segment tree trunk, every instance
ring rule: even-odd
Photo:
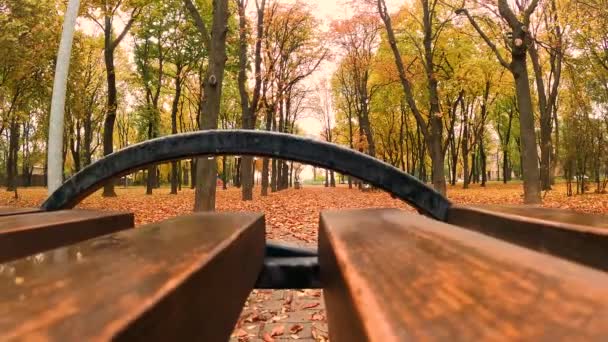
[[[265,0],[260,3],[256,1],[257,11],[257,37],[255,47],[254,73],[255,83],[252,101],[250,104],[246,88],[247,77],[246,72],[248,65],[247,61],[248,45],[246,31],[247,33],[247,22],[245,13],[246,1],[241,0],[237,1],[239,16],[239,71],[238,80],[242,111],[242,125],[244,129],[255,129],[256,123],[256,113],[260,97],[262,77],[261,76],[261,64],[262,60],[261,56],[262,40],[264,29],[264,22]],[[245,201],[253,200],[254,174],[254,165],[252,156],[243,156],[239,163],[240,171],[239,184],[242,185],[242,200]]]
[[[483,142],[483,138],[481,138],[479,146],[480,170],[481,178],[481,187],[485,187],[487,179],[487,158]]]
[[[290,161],[289,168],[289,179],[288,186],[289,188],[293,187],[293,161]]]
[[[151,195],[153,194],[153,190],[155,187],[156,181],[155,183],[156,173],[156,166],[154,165],[150,165],[147,169],[146,190],[146,195]]]
[[[191,189],[195,189],[196,183],[196,172],[197,168],[196,166],[198,159],[194,158],[192,160],[191,158],[190,169],[190,187]]]
[[[177,134],[177,114],[179,107],[179,103],[181,95],[181,91],[182,83],[181,77],[182,67],[179,63],[176,67],[176,71],[175,84],[176,86],[175,93],[172,105],[171,117],[172,125],[172,134]],[[177,161],[173,161],[171,164],[171,189],[170,194],[177,194],[179,178],[179,170]]]
[[[269,160],[266,156],[263,160],[262,171],[261,192],[262,196],[268,196],[269,176]],[[269,131],[272,129],[272,125],[274,112],[272,108],[266,108],[266,130]]]
[[[524,203],[529,204],[536,204],[541,202],[538,161],[538,156],[536,146],[536,135],[534,125],[534,120],[528,74],[526,66],[526,52],[521,53],[514,49],[512,53],[511,71],[515,80],[517,100],[520,113],[519,117],[520,125],[522,167],[524,187]]]
[[[228,0],[215,0],[213,3],[213,21],[210,40],[209,59],[208,70],[204,84],[204,95],[200,125],[203,130],[217,129],[226,59],[226,39],[228,27]],[[215,158],[199,158],[197,165],[197,177],[194,211],[215,211],[215,205],[217,170],[217,166]]]
[[[442,194],[446,194],[446,186],[444,164],[445,154],[443,148],[443,124],[440,111],[438,89],[438,81],[436,77],[434,60],[433,42],[434,36],[431,15],[432,17],[434,9],[429,8],[429,1],[423,0],[424,41],[423,41],[426,66],[426,72],[429,95],[430,107],[429,117],[430,131],[430,136],[427,136],[432,166],[432,181],[434,189]]]
[[[267,196],[268,194],[269,178],[269,159],[267,158],[263,158],[262,170],[261,191],[261,195],[263,196]]]
[[[227,182],[228,173],[227,156],[225,155],[223,156],[222,157],[222,188],[223,190],[227,190]]]
[[[106,15],[105,20],[104,40],[105,44],[104,51],[104,59],[106,68],[107,82],[107,104],[106,115],[104,123],[103,142],[103,150],[105,156],[113,153],[113,135],[117,109],[117,97],[116,78],[114,62],[114,50],[112,34],[112,18]],[[105,183],[102,197],[115,197],[116,195],[114,188],[114,181],[112,179]]]
[[[9,144],[8,159],[6,164],[7,170],[7,191],[15,191],[17,187],[17,183],[18,169],[17,165],[18,163],[19,139],[19,125],[18,121],[14,118],[11,119],[9,134],[10,132]],[[64,160],[60,155],[59,160]]]
[[[271,165],[272,169],[271,174],[271,181],[270,186],[271,188],[271,192],[276,192],[277,190],[277,159],[274,159],[273,157]]]

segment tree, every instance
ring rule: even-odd
[[[443,194],[446,194],[446,183],[444,173],[444,166],[445,150],[443,146],[443,114],[440,109],[438,89],[437,64],[434,60],[436,52],[434,43],[448,19],[438,22],[436,9],[437,1],[421,0],[423,16],[422,21],[423,43],[421,51],[427,83],[428,99],[429,103],[427,121],[416,101],[412,88],[412,83],[406,72],[401,53],[398,47],[392,22],[385,0],[377,0],[377,9],[386,29],[389,44],[393,53],[395,62],[407,103],[415,118],[419,128],[425,138],[431,159],[432,165],[432,182],[435,190]]]
[[[256,1],[257,17],[255,50],[254,55],[254,76],[255,82],[252,99],[250,100],[246,85],[247,79],[248,57],[248,34],[247,23],[245,12],[247,4],[247,0],[237,0],[239,19],[239,71],[238,80],[242,114],[242,129],[254,129],[257,121],[257,113],[260,101],[262,81],[261,69],[262,59],[262,42],[264,31],[264,17],[266,0]],[[253,158],[250,156],[242,156],[240,163],[240,169],[242,189],[242,199],[245,201],[253,199],[254,172],[253,163]]]
[[[498,0],[498,12],[510,30],[509,35],[509,47],[512,61],[507,62],[502,53],[469,12],[465,9],[456,10],[456,14],[464,14],[477,32],[491,49],[502,66],[511,72],[515,82],[515,87],[519,113],[522,163],[524,186],[524,202],[528,204],[541,203],[538,160],[536,146],[536,135],[534,127],[534,118],[532,106],[532,102],[527,65],[528,48],[531,44],[530,29],[530,18],[538,4],[538,0],[533,0],[526,6],[519,6],[519,15],[515,14],[506,0]]]
[[[323,37],[319,28],[319,22],[313,15],[310,8],[302,2],[297,1],[292,4],[284,4],[274,3],[266,9],[264,25],[263,55],[262,59],[263,67],[261,106],[265,112],[265,129],[286,132],[293,129],[289,124],[289,116],[293,114],[291,96],[299,83],[314,72],[328,55],[328,50],[323,44]],[[288,168],[285,161],[272,160],[272,174],[270,167],[270,158],[264,158],[262,164],[262,196],[267,196],[269,184],[272,191],[276,191],[284,187]],[[281,185],[279,180],[283,180]]]
[[[140,132],[146,132],[144,139],[156,139],[160,134],[161,109],[159,103],[164,80],[168,46],[168,41],[174,38],[168,33],[170,26],[167,22],[170,12],[174,7],[175,3],[160,2],[146,8],[142,20],[134,27],[135,59],[138,75],[145,92],[145,103],[139,105],[138,111],[141,118],[142,127]],[[149,165],[147,169],[146,194],[151,195],[158,182],[157,177],[157,165]]]
[[[200,125],[202,130],[214,129],[218,128],[218,118],[222,93],[222,89],[226,59],[226,41],[229,13],[227,0],[213,0],[213,21],[210,35],[197,9],[191,0],[184,0],[185,5],[202,37],[203,44],[209,53],[209,63],[204,84],[204,97]],[[194,211],[213,211],[215,207],[217,165],[215,159],[201,158],[196,162],[197,177]]]
[[[52,1],[1,0],[0,5],[0,26],[2,30],[0,37],[0,133],[6,140],[5,164],[7,190],[14,191],[17,185],[18,167],[21,146],[26,153],[21,157],[30,157],[29,149],[33,144],[23,143],[23,137],[39,136],[42,140],[39,146],[44,146],[47,139],[48,109],[51,98],[50,92],[58,42],[57,32],[61,24],[61,18],[56,14],[56,4]],[[37,134],[31,135],[33,123],[39,123]],[[59,154],[63,161],[64,154]]]
[[[331,92],[326,80],[322,80],[316,87],[316,93],[313,98],[311,106],[317,118],[322,123],[322,136],[327,142],[332,143],[334,142],[333,133],[334,128],[333,125],[334,120],[333,113]],[[333,170],[326,170],[325,186],[336,187],[335,179]]]
[[[116,49],[124,39],[141,11],[144,4],[139,0],[128,1],[128,0],[92,0],[88,5],[88,17],[92,19],[103,31],[104,35],[104,61],[106,69],[107,93],[107,105],[103,136],[103,149],[104,155],[108,155],[112,153],[114,148],[113,143],[114,133],[114,129],[118,104],[115,63],[114,57]],[[129,11],[128,18],[125,26],[117,36],[114,35],[114,19],[118,17],[121,10]],[[114,183],[111,181],[104,185],[103,197],[112,197],[116,196],[114,189]],[[99,10],[101,14],[100,18],[95,15]]]
[[[376,148],[370,120],[370,104],[378,87],[371,84],[372,69],[374,62],[373,58],[379,42],[378,36],[380,25],[374,16],[365,14],[357,14],[351,19],[333,22],[332,27],[334,40],[344,52],[343,65],[340,71],[349,73],[348,77],[341,75],[341,81],[344,85],[352,90],[350,102],[356,114],[362,134],[359,135],[366,138],[368,155],[376,157]],[[350,85],[344,84],[350,81]]]
[[[96,37],[90,37],[78,32],[75,38],[68,88],[68,95],[66,111],[66,121],[68,125],[68,139],[69,149],[71,153],[74,173],[91,164],[93,155],[96,151],[101,141],[99,134],[104,117],[105,105],[104,98],[105,94],[104,79],[105,68],[103,64],[103,40]]]
[[[559,18],[556,0],[549,0],[540,12],[541,19],[545,30],[546,42],[540,42],[541,33],[536,31],[535,38],[530,43],[528,50],[533,67],[537,91],[540,120],[540,149],[541,155],[540,168],[541,190],[551,190],[552,177],[553,151],[552,136],[554,113],[557,109],[557,98],[561,79],[562,63],[566,46],[562,25]],[[548,75],[544,72],[541,57],[542,51],[547,54],[550,71]]]
[[[206,57],[205,50],[200,49],[201,41],[195,27],[186,20],[186,14],[183,10],[178,1],[174,0],[170,2],[174,10],[169,14],[169,26],[167,31],[171,32],[170,39],[171,43],[168,50],[168,59],[172,64],[173,68],[169,71],[173,81],[175,90],[171,108],[171,133],[174,134],[178,133],[177,120],[184,82],[192,68],[201,63],[203,58]],[[179,162],[173,161],[171,165],[171,194],[177,194],[179,178]]]

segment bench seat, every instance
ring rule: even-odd
[[[80,242],[88,239],[134,227],[134,214],[125,212],[114,212],[94,210],[63,210],[61,211],[28,213],[0,217],[0,262],[6,262],[70,244]]]
[[[264,254],[264,218],[262,214],[217,214],[206,213],[184,216],[97,238],[45,253],[41,257],[23,259],[0,265],[0,340],[104,341],[109,340],[174,341],[187,340],[218,341],[227,340],[262,267]]]
[[[441,340],[447,341],[520,340],[536,341],[577,340],[603,340],[608,334],[608,275],[602,272],[501,241],[488,236],[395,209],[370,209],[322,213],[320,222],[319,259],[332,341],[368,341]]]
[[[488,235],[538,251],[563,258],[595,268],[608,271],[608,216],[576,213],[568,210],[522,206],[503,206],[499,205],[467,206],[455,205],[449,209],[447,222],[452,224]]]

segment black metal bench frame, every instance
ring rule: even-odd
[[[112,179],[157,163],[195,157],[226,155],[249,155],[276,158],[300,162],[332,170],[355,177],[385,191],[411,205],[421,213],[434,219],[484,233],[526,247],[603,270],[608,269],[605,253],[608,243],[608,234],[603,230],[579,225],[538,219],[453,205],[449,200],[412,176],[388,164],[364,154],[337,145],[287,134],[248,130],[223,130],[219,131],[201,131],[162,137],[131,146],[107,156],[88,166],[69,179],[43,203],[41,210],[51,211],[71,208]],[[257,283],[256,288],[282,289],[289,288],[321,288],[319,266],[317,250],[296,247],[267,240],[264,266]],[[497,229],[496,224],[510,229]]]
[[[452,204],[443,196],[412,176],[386,163],[356,151],[333,144],[281,133],[241,130],[223,130],[219,131],[202,131],[173,135],[146,141],[123,149],[101,159],[85,168],[69,179],[43,203],[42,209],[48,211],[72,208],[83,199],[100,188],[105,182],[140,169],[151,164],[195,157],[226,155],[247,155],[268,157],[301,162],[332,170],[355,177],[385,191],[415,207],[421,213],[442,221],[446,221],[448,210]],[[266,258],[256,288],[320,288],[318,259],[316,250],[293,247],[269,241],[266,248]]]

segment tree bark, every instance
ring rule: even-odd
[[[428,130],[427,124],[415,100],[411,84],[406,74],[401,55],[397,45],[397,40],[392,25],[391,18],[384,0],[377,0],[378,11],[385,25],[389,43],[393,54],[400,81],[403,88],[406,100],[416,119],[418,126],[424,137],[432,163],[432,180],[435,190],[445,195],[446,191],[446,185],[444,167],[445,150],[443,148],[443,137],[442,139],[443,124],[440,113],[437,86],[437,80],[434,73],[433,52],[433,37],[431,15],[428,1],[422,1],[424,14],[424,47],[425,67],[430,104],[429,109]],[[421,158],[421,169],[424,165],[424,159]]]
[[[261,0],[261,5],[256,1],[257,9],[257,35],[255,47],[255,58],[254,62],[255,84],[251,104],[249,101],[249,96],[246,90],[247,77],[246,72],[248,65],[247,50],[248,46],[246,33],[247,27],[246,17],[245,13],[246,1],[242,0],[237,1],[239,16],[239,70],[238,81],[242,112],[242,125],[243,129],[255,129],[257,119],[256,114],[260,98],[261,86],[261,55],[262,39],[264,28],[264,22],[265,0]],[[253,200],[254,172],[253,157],[244,155],[239,163],[240,171],[239,184],[242,185],[242,200],[245,201]]]
[[[229,13],[227,0],[213,0],[213,21],[209,46],[209,63],[204,86],[204,95],[200,125],[202,130],[217,129],[226,59],[226,39],[228,27],[228,19]],[[199,158],[197,165],[197,178],[194,209],[196,211],[215,211],[215,205],[217,170],[217,166],[215,158]],[[203,39],[209,38],[199,29],[200,33],[204,35]]]
[[[105,156],[113,153],[113,138],[114,126],[116,118],[117,105],[117,96],[116,79],[114,61],[114,49],[112,35],[112,21],[110,15],[105,15],[105,28],[104,33],[105,37],[104,58],[106,68],[107,82],[107,102],[106,117],[104,122],[103,143],[103,150]],[[116,197],[113,178],[105,184],[102,196],[105,197]]]
[[[7,170],[7,191],[15,191],[17,187],[17,183],[18,169],[17,165],[18,163],[19,139],[19,128],[20,124],[14,116],[11,120],[9,132],[10,133],[9,144],[8,159],[6,164]],[[58,158],[63,161],[62,155]],[[62,164],[62,170],[63,168],[63,162]]]
[[[534,121],[528,77],[528,73],[526,65],[526,52],[521,53],[514,49],[512,53],[512,62],[511,64],[513,76],[515,80],[517,100],[520,113],[519,118],[520,126],[522,166],[524,189],[524,202],[527,204],[536,204],[541,202],[540,191],[540,184],[538,162],[538,156],[536,146],[536,135],[534,127]]]
[[[176,68],[175,87],[176,85],[175,93],[172,105],[171,117],[172,125],[172,134],[177,134],[177,114],[179,107],[179,103],[181,95],[182,80],[181,78],[182,66],[178,64]],[[177,194],[179,178],[179,167],[177,161],[172,161],[171,168],[171,189],[170,194]]]
[[[263,158],[262,169],[261,191],[261,196],[267,196],[268,194],[269,180],[269,159],[267,158]]]
[[[514,78],[517,101],[519,109],[521,156],[522,175],[524,183],[524,202],[528,204],[537,204],[541,202],[540,191],[540,182],[536,141],[536,134],[534,128],[534,119],[527,67],[527,60],[528,48],[532,42],[529,33],[530,17],[538,5],[539,0],[532,0],[527,7],[521,9],[521,13],[517,15],[512,11],[507,0],[498,0],[498,10],[501,16],[507,23],[511,30],[511,37],[510,41],[511,47],[511,63],[507,62],[496,46],[482,30],[466,9],[457,9],[456,14],[464,13],[475,29],[494,53],[502,66],[509,70]]]

